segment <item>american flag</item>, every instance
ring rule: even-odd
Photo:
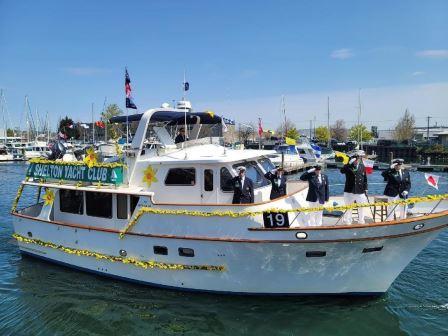
[[[131,85],[130,86],[131,81],[126,67],[125,72],[125,84],[126,102],[126,108],[137,109],[137,106],[134,104],[133,99],[131,93],[132,92]]]

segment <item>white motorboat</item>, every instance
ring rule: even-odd
[[[22,253],[77,269],[125,280],[173,289],[239,294],[266,294],[285,295],[308,294],[383,294],[409,262],[447,226],[448,204],[445,195],[431,198],[411,199],[414,205],[408,219],[385,222],[380,210],[384,210],[381,203],[376,204],[375,213],[366,224],[343,225],[340,221],[341,212],[329,207],[321,227],[305,227],[307,185],[296,181],[288,181],[286,196],[273,200],[269,200],[270,186],[263,175],[272,165],[262,152],[227,149],[221,145],[221,118],[210,113],[199,113],[166,107],[154,109],[127,117],[131,121],[140,121],[130,149],[123,153],[123,164],[95,162],[93,151],[86,154],[86,163],[32,159],[25,179],[22,183],[12,209],[14,234]],[[232,179],[236,174],[235,168],[242,165],[247,168],[247,175],[255,182],[255,204],[232,204]],[[42,198],[34,204],[22,205],[20,198],[23,189],[35,188]],[[177,144],[173,141],[176,129],[187,124],[189,141]],[[329,204],[343,205],[343,197],[332,197]],[[126,122],[126,117],[116,117],[110,122]]]
[[[277,147],[275,152],[266,154],[266,155],[276,167],[282,167],[288,170],[292,170],[293,171],[304,167],[304,161],[300,155],[299,151],[295,145],[281,145]]]
[[[50,152],[50,150],[48,147],[46,142],[40,141],[36,141],[32,142],[28,142],[24,148],[24,156],[26,160],[28,160],[34,158],[44,158],[48,156]]]
[[[0,162],[11,161],[15,160],[14,159],[14,155],[9,152],[6,146],[1,145],[0,148]]]

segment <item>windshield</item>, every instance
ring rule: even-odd
[[[239,166],[243,166],[246,167],[246,176],[251,179],[254,185],[254,189],[259,188],[265,186],[269,184],[269,181],[265,178],[263,173],[255,161],[249,161],[251,162],[246,162],[234,164],[233,167],[236,170]]]
[[[259,160],[258,160],[260,164],[266,172],[270,172],[271,170],[275,169],[275,165],[273,164],[269,158],[263,158]]]
[[[292,154],[297,154],[297,152],[295,148],[296,147],[292,145],[290,146],[280,146],[276,149],[277,153]]]

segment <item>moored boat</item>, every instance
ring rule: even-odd
[[[345,206],[342,197],[332,197],[325,210],[323,227],[305,227],[307,213],[317,209],[309,209],[306,202],[307,184],[288,180],[286,196],[270,201],[270,186],[263,174],[273,169],[273,164],[262,151],[231,150],[222,146],[221,129],[222,119],[210,112],[194,112],[165,107],[149,110],[142,114],[114,118],[111,122],[139,121],[131,148],[122,153],[119,161],[111,163],[97,161],[93,150],[86,155],[85,162],[67,162],[36,159],[32,160],[13,207],[15,237],[22,253],[90,272],[151,285],[178,289],[240,294],[383,294],[407,264],[447,225],[448,203],[445,195],[409,199],[403,202],[413,205],[407,219],[385,222],[384,209],[400,202],[386,204],[379,199],[376,203]],[[238,166],[243,166],[254,183],[255,202],[251,204],[232,204],[233,188],[232,181]],[[343,225],[340,219],[344,212],[355,210],[356,206],[369,207],[373,214],[366,224]],[[36,203],[25,207],[17,206],[23,188],[34,188],[39,192],[46,190]],[[176,144],[173,139],[179,126],[188,129],[188,141]]]

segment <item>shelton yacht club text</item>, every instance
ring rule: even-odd
[[[34,168],[33,177],[43,177],[55,179],[85,180],[91,180],[105,182],[107,181],[108,169],[103,167],[95,167],[89,168],[85,166],[72,166],[46,165],[36,164]]]

